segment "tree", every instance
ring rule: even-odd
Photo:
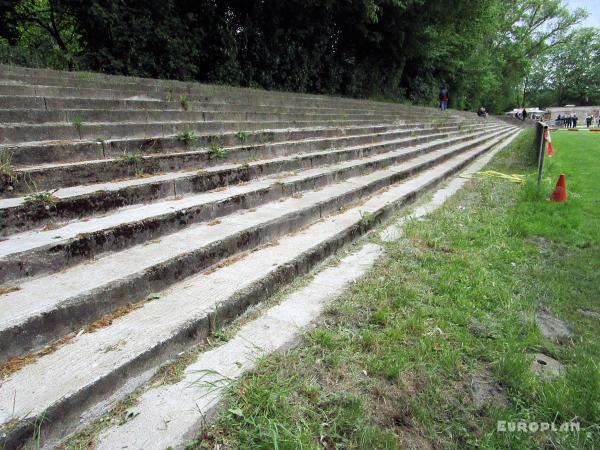
[[[600,104],[600,30],[593,28],[582,28],[573,33],[569,40],[553,47],[548,53],[536,59],[532,70],[529,76],[525,95],[527,100],[533,104],[547,106],[561,106],[567,104],[576,104],[585,105]]]
[[[57,9],[55,3],[51,0],[24,0],[4,2],[4,6],[0,7],[1,17],[0,21],[5,27],[5,36],[11,44],[27,49],[35,49],[36,56],[48,65],[61,67],[74,68],[76,57],[80,54],[79,37],[75,30],[74,18]]]
[[[54,53],[83,68],[119,74],[197,80],[285,90],[383,99],[435,105],[440,84],[449,83],[452,107],[475,110],[483,104],[493,113],[522,104],[524,80],[531,67],[531,61],[558,47],[572,32],[573,27],[585,14],[581,11],[570,12],[560,0],[379,0],[145,0],[0,0],[0,20],[8,25],[0,33],[11,45],[37,55],[51,44]],[[58,56],[50,65],[61,66]]]

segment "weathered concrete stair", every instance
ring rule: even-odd
[[[57,226],[57,221],[87,217],[93,214],[144,201],[150,201],[218,188],[252,180],[258,177],[286,171],[310,168],[373,155],[382,155],[402,147],[415,146],[430,142],[428,147],[421,146],[386,161],[392,162],[447,143],[475,136],[458,131],[421,129],[381,133],[376,135],[362,135],[355,137],[301,141],[246,147],[227,148],[227,164],[223,165],[222,160],[215,158],[207,151],[187,152],[144,158],[134,164],[136,170],[142,169],[146,173],[158,173],[162,157],[162,169],[185,169],[195,165],[194,172],[178,172],[150,177],[126,179],[120,182],[100,183],[68,189],[60,189],[55,194],[57,199],[53,207],[48,209],[44,205],[28,202],[26,197],[0,200],[0,211],[7,211],[0,219],[0,235],[36,227],[53,220],[53,225]],[[119,160],[107,160],[79,166],[80,172],[84,172],[85,182],[103,172],[103,177],[132,175],[129,163],[124,166],[125,172],[120,172],[123,166]],[[67,180],[67,173],[75,180],[74,165],[37,169],[37,173],[50,179],[38,180],[38,185],[61,186],[61,178],[57,182],[56,172],[63,168],[62,180]],[[32,173],[30,168],[15,173]],[[199,164],[207,168],[198,171]],[[242,165],[232,164],[243,161]]]
[[[0,66],[0,94],[21,96],[33,105],[41,97],[43,106],[30,113],[11,101],[0,105],[0,118],[17,118],[23,130],[49,126],[59,130],[71,113],[66,107],[46,108],[51,95],[69,95],[66,105],[92,121],[105,121],[109,103],[116,113],[111,126],[122,127],[122,138],[104,142],[86,141],[65,133],[65,142],[39,142],[14,133],[11,143],[0,147],[13,153],[14,168],[0,198],[0,377],[0,447],[8,449],[27,446],[37,428],[47,446],[54,445],[148,379],[166,361],[202,342],[216,327],[232,319],[356,239],[424,191],[450,176],[476,157],[514,137],[516,130],[506,124],[458,114],[441,115],[429,109],[333,98],[101,76],[92,82],[73,74]],[[185,147],[172,134],[139,138],[136,126],[118,123],[120,119],[136,116],[148,102],[156,107],[147,109],[165,124],[175,117],[192,117],[195,100],[201,98],[205,105],[227,105],[228,110],[212,117],[215,127],[201,135],[193,146]],[[119,157],[118,142],[129,152],[152,140],[155,146],[135,158],[134,164]],[[41,190],[55,189],[51,203],[33,202],[36,192],[25,196],[27,181]],[[189,95],[191,110],[181,112],[166,96]],[[255,133],[243,127],[242,117],[258,119]],[[274,114],[282,125],[273,131],[266,128]],[[217,140],[223,153],[218,157],[207,146]],[[348,109],[369,123],[346,119]],[[293,122],[299,114],[314,117],[315,121]],[[264,110],[263,103],[283,108],[275,113]],[[334,123],[323,123],[320,114],[336,117]]]

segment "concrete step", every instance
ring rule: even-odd
[[[171,80],[130,77],[88,72],[68,72],[29,68],[9,65],[0,65],[0,79],[8,80],[6,84],[42,85],[91,88],[100,87],[107,89],[124,90],[161,88],[175,94],[185,92],[219,93],[223,92],[232,93],[238,97],[246,95],[266,95],[292,98],[302,98],[310,101],[327,99],[331,101],[340,100],[364,106],[370,104],[385,104],[379,102],[337,97],[326,97],[321,95],[302,93],[294,93],[278,91],[267,91],[259,89],[219,85],[211,85],[195,82],[184,82]],[[432,108],[414,106],[414,110],[432,110]]]
[[[52,77],[35,75],[31,76],[20,74],[10,74],[0,68],[0,86],[3,85],[7,88],[22,88],[16,95],[21,95],[28,91],[34,96],[43,96],[45,92],[60,92],[60,96],[82,96],[91,91],[101,91],[105,93],[116,93],[120,92],[130,94],[143,93],[160,97],[177,97],[183,95],[211,97],[219,96],[234,99],[259,97],[263,99],[287,99],[295,102],[302,101],[315,103],[332,102],[367,105],[376,103],[390,107],[390,104],[338,97],[328,97],[320,95],[272,91],[257,89],[228,86],[209,85],[193,82],[184,83],[170,80],[140,79],[134,80],[118,80],[111,76],[99,74],[84,74],[94,79],[78,79],[74,77],[67,77],[63,74]]]
[[[8,377],[0,387],[0,422],[5,425],[0,437],[0,445],[10,449],[27,443],[37,425],[49,443],[64,436],[126,394],[151,376],[158,365],[203,340],[214,327],[237,316],[249,306],[262,300],[279,287],[311,269],[318,263],[344,245],[362,234],[420,193],[439,182],[514,133],[511,129],[502,133],[492,133],[476,146],[464,144],[433,152],[393,167],[306,194],[302,197],[264,205],[254,211],[232,214],[210,228],[203,224],[195,229],[196,236],[188,230],[172,235],[176,242],[163,241],[152,246],[137,248],[139,264],[127,258],[124,251],[54,275],[51,279],[31,280],[18,291],[4,295],[3,303],[11,320],[23,320],[27,314],[55,311],[62,300],[62,321],[73,303],[65,309],[64,299],[32,298],[32,292],[67,295],[70,288],[65,284],[69,276],[76,289],[96,290],[99,302],[90,302],[96,307],[114,295],[101,285],[110,283],[108,269],[123,279],[133,270],[152,264],[149,260],[151,252],[176,254],[183,251],[187,257],[182,268],[189,270],[165,281],[165,274],[155,274],[159,280],[173,285],[154,300],[113,321],[110,326],[74,337],[70,342]],[[194,248],[207,245],[211,237],[223,247],[227,236],[241,232],[245,235],[244,244],[236,247],[236,252],[271,244],[206,272],[200,273],[208,265],[230,255],[222,252],[212,260],[203,259],[194,265],[189,258]],[[14,295],[30,291],[17,308]],[[137,300],[146,297],[147,289],[136,289]],[[361,204],[339,212],[338,207],[350,205],[360,199]],[[263,237],[249,231],[253,228],[263,230]],[[165,288],[151,285],[151,293]],[[407,173],[415,175],[406,181]],[[29,283],[40,283],[36,289]],[[8,322],[3,315],[3,327]]]
[[[379,125],[386,122],[377,118],[359,119],[342,119],[310,118],[302,120],[279,120],[276,116],[273,120],[189,121],[159,121],[155,122],[101,123],[47,124],[23,124],[16,125],[0,124],[0,144],[4,145],[19,143],[45,141],[82,140],[104,140],[136,137],[140,138],[173,136],[186,130],[196,133],[206,133],[252,131],[268,129],[280,129],[310,127],[334,127]],[[401,124],[407,121],[402,119],[396,119],[387,122]]]
[[[51,97],[5,96],[0,96],[0,103],[3,113],[7,118],[9,113],[15,113],[16,117],[23,116],[22,121],[29,121],[31,117],[44,112],[53,113],[66,112],[79,115],[88,114],[98,111],[129,111],[142,112],[147,110],[152,111],[185,111],[184,106],[189,111],[249,112],[312,113],[375,113],[380,112],[390,114],[410,112],[414,114],[420,114],[411,107],[403,105],[396,105],[392,108],[384,108],[379,105],[362,106],[354,105],[342,106],[310,105],[306,106],[284,105],[272,105],[265,102],[244,103],[239,101],[235,102],[211,101],[206,102],[188,100],[185,96],[172,101],[144,100],[121,100]],[[33,116],[29,116],[27,111],[32,111]]]
[[[126,123],[172,121],[186,122],[209,121],[271,121],[318,120],[351,120],[374,119],[384,122],[392,122],[396,120],[409,118],[414,115],[409,113],[366,112],[362,111],[344,112],[337,110],[309,112],[289,112],[257,111],[255,106],[253,111],[214,111],[210,109],[193,111],[175,110],[145,110],[141,111],[129,110],[72,110],[50,111],[20,110],[0,110],[0,123],[6,126],[29,124],[54,124],[71,125],[78,121],[84,124],[101,123]]]
[[[346,136],[375,133],[407,128],[441,128],[463,127],[481,125],[468,122],[451,121],[444,126],[410,122],[403,124],[383,124],[364,126],[334,127],[311,127],[299,128],[293,127],[285,129],[226,132],[197,134],[197,139],[186,145],[174,136],[163,137],[155,136],[144,138],[126,138],[103,140],[74,140],[28,143],[0,146],[0,150],[11,155],[11,162],[15,168],[50,163],[87,161],[120,156],[124,153],[132,153],[141,152],[145,154],[181,152],[207,147],[212,143],[217,142],[224,146],[250,145],[319,138]]]
[[[303,113],[357,113],[410,114],[414,117],[437,118],[445,120],[464,116],[461,112],[442,113],[431,108],[420,108],[398,104],[381,103],[365,104],[329,104],[312,103],[305,105],[297,105],[292,102],[270,104],[267,98],[253,99],[246,101],[234,98],[226,102],[221,99],[195,100],[184,97],[178,98],[173,101],[164,101],[143,96],[138,96],[134,99],[113,99],[17,96],[0,96],[0,105],[7,115],[13,112],[24,122],[30,122],[29,115],[23,110],[32,110],[31,117],[35,117],[42,112],[60,114],[64,111],[76,118],[72,111],[85,111],[89,114],[93,114],[97,111],[129,111],[142,112],[147,110],[154,111],[183,111],[182,99],[184,99],[189,111],[242,112]],[[464,117],[481,122],[480,118],[471,113],[467,113]],[[18,120],[12,119],[8,122],[14,122]]]
[[[177,91],[173,92],[170,88],[156,87],[149,88],[141,87],[130,89],[112,89],[81,87],[69,87],[18,84],[0,84],[0,96],[45,97],[57,97],[91,99],[128,100],[171,101],[178,101],[183,94],[189,101],[210,102],[216,101],[230,103],[268,104],[279,106],[310,106],[345,107],[361,104],[368,107],[374,105],[383,110],[393,110],[397,107],[389,103],[366,102],[361,100],[320,96],[303,96],[299,94],[277,93],[270,91],[233,88],[219,88],[212,85],[199,90],[192,89],[185,91]],[[429,108],[429,112],[436,113],[435,108]]]
[[[54,226],[69,220],[85,218],[94,213],[103,213],[121,207],[173,197],[247,181],[274,171],[279,167],[305,167],[304,159],[309,159],[312,166],[318,165],[320,161],[327,161],[327,155],[307,154],[327,150],[343,149],[349,146],[356,147],[336,152],[335,158],[339,161],[343,155],[358,155],[367,156],[375,151],[384,153],[389,146],[373,146],[375,143],[403,138],[419,138],[424,136],[428,139],[441,138],[459,132],[463,133],[476,130],[468,126],[460,130],[455,127],[433,129],[429,128],[391,130],[377,133],[349,135],[340,137],[317,139],[307,139],[270,144],[261,144],[251,147],[242,147],[226,148],[229,155],[226,166],[231,164],[233,153],[238,152],[241,160],[248,164],[243,166],[212,168],[204,173],[192,172],[175,172],[86,185],[60,189],[53,194],[55,201],[51,208],[46,208],[44,204],[29,203],[26,197],[16,197],[0,199],[0,236],[45,226],[50,223]],[[296,154],[293,161],[288,161],[285,166],[281,160],[277,165],[257,161],[260,158],[278,158]],[[214,159],[209,158],[204,166],[214,166]],[[406,144],[419,142],[411,139],[403,143]],[[372,147],[361,148],[356,146],[368,144]],[[209,156],[207,150],[199,154]]]
[[[142,79],[133,80],[100,74],[80,73],[74,73],[75,76],[67,77],[63,74],[51,76],[12,74],[7,75],[14,80],[6,82],[14,85],[16,81],[22,84],[56,86],[67,86],[72,88],[83,87],[89,88],[100,87],[115,91],[135,91],[141,89],[144,94],[155,93],[155,100],[162,98],[179,101],[181,97],[186,97],[188,101],[205,100],[213,100],[219,97],[230,102],[238,102],[243,98],[251,100],[251,104],[256,104],[274,99],[277,104],[289,106],[293,104],[297,106],[303,104],[310,107],[318,104],[323,108],[327,102],[340,108],[345,106],[359,108],[372,107],[391,111],[400,108],[409,108],[416,114],[421,113],[427,115],[440,113],[436,108],[411,106],[345,98],[328,97],[317,95],[282,92],[226,86],[205,85],[198,83],[184,83],[164,80]],[[463,112],[453,111],[453,113],[463,115]],[[469,117],[473,117],[473,113],[466,113]],[[4,72],[0,69],[0,79]],[[190,97],[194,93],[198,95]],[[82,77],[91,79],[81,79]]]
[[[197,222],[215,219],[242,208],[249,208],[295,195],[307,189],[312,189],[375,171],[441,148],[467,143],[473,145],[487,138],[491,132],[503,132],[506,127],[449,137],[442,135],[387,142],[368,147],[358,147],[312,154],[289,159],[279,158],[251,164],[241,175],[245,181],[255,180],[231,192],[227,191],[210,192],[174,200],[124,209],[108,216],[70,223],[9,236],[0,243],[0,282],[5,282],[42,273],[59,270],[109,251],[115,251],[172,233]],[[225,176],[216,174],[232,170],[219,167],[208,178],[221,182]],[[254,173],[254,177],[244,177],[248,172]],[[276,175],[259,179],[259,174],[263,176],[271,174]],[[299,170],[291,175],[288,170]],[[234,174],[240,174],[235,167]]]
[[[284,351],[297,344],[304,334],[323,313],[328,304],[343,292],[349,285],[373,266],[384,250],[379,244],[367,243],[335,263],[321,265],[317,274],[310,273],[306,284],[284,296],[280,303],[267,309],[257,318],[249,321],[241,326],[234,336],[225,343],[213,343],[209,350],[201,352],[195,361],[186,354],[179,361],[186,357],[189,364],[183,369],[179,380],[170,382],[165,380],[151,380],[134,393],[137,415],[124,423],[110,424],[98,434],[93,447],[99,450],[119,448],[142,448],[146,450],[161,450],[167,448],[184,448],[189,442],[198,438],[207,424],[225,405],[224,394],[231,383],[245,373],[254,369],[261,358],[276,351]],[[402,231],[402,224],[408,219],[421,217],[438,208],[466,182],[466,178],[455,178],[444,187],[435,191],[432,199],[384,229],[378,235],[382,240],[397,239]],[[503,146],[498,146],[468,166],[466,170],[471,173],[479,171]],[[104,420],[100,418],[88,427],[93,429]],[[115,414],[114,409],[106,414]]]
[[[52,243],[53,232],[32,233],[29,239],[16,239],[2,242],[2,275],[4,279],[26,276],[23,270],[61,270],[49,275],[30,280],[20,279],[15,285],[20,289],[4,295],[2,304],[6,314],[0,320],[0,340],[10,344],[0,349],[0,360],[41,345],[115,310],[127,302],[136,301],[181,279],[242,251],[250,250],[358,201],[375,192],[463,152],[479,146],[493,137],[504,135],[507,129],[428,153],[407,161],[363,174],[359,171],[349,172],[352,176],[332,184],[310,184],[298,195],[282,196],[276,192],[273,198],[263,202],[252,200],[241,209],[225,201],[220,213],[217,209],[227,196],[219,193],[194,199],[197,210],[213,201],[217,208],[207,208],[209,218],[220,214],[218,221],[193,223],[181,229],[177,222],[163,225],[171,228],[171,233],[154,238],[152,220],[144,221],[144,210],[134,210],[128,218],[127,213],[91,220],[91,226],[103,229],[124,226],[125,234],[139,234],[142,243],[114,253],[104,253],[91,260],[77,250],[77,245],[68,245],[70,241],[86,245],[85,235],[74,235],[86,222],[59,231],[65,234]],[[117,250],[121,233],[104,235],[100,231],[97,242],[89,235],[96,248],[104,241],[106,250]],[[147,210],[156,216],[170,212],[156,206]],[[64,270],[70,260],[81,263],[82,257],[88,260],[83,264]],[[42,299],[39,294],[42,285],[46,294]],[[293,190],[295,179],[286,182]],[[71,256],[62,251],[69,247]],[[233,195],[243,193],[233,188]],[[110,246],[113,239],[118,244]],[[128,225],[137,222],[137,227]]]
[[[263,102],[275,105],[333,106],[340,107],[353,105],[359,107],[374,106],[391,110],[398,108],[395,104],[338,97],[271,91],[227,86],[205,85],[197,83],[186,83],[177,88],[176,83],[157,80],[151,80],[151,84],[113,83],[91,83],[91,85],[78,87],[74,84],[69,83],[65,86],[60,77],[60,83],[45,79],[31,79],[31,85],[24,81],[7,80],[0,83],[0,95],[44,97],[57,97],[99,99],[134,99],[138,97],[149,100],[177,101],[184,95],[189,101],[215,101],[234,102],[247,101],[253,104],[259,104]],[[414,112],[437,113],[436,108],[413,107]],[[43,80],[47,80],[51,84],[45,85]]]
[[[320,95],[291,93],[227,86],[206,85],[199,83],[124,77],[95,73],[79,72],[67,73],[54,71],[46,72],[42,70],[3,65],[0,69],[0,78],[9,79],[5,83],[9,87],[15,83],[43,87],[44,81],[51,85],[68,85],[72,90],[73,98],[84,98],[86,91],[78,88],[78,83],[84,82],[80,86],[88,85],[87,89],[93,90],[95,86],[115,87],[116,89],[104,89],[117,98],[125,92],[141,90],[143,94],[134,96],[153,100],[146,95],[153,90],[164,94],[164,98],[178,101],[182,93],[201,93],[187,98],[191,101],[214,101],[219,98],[223,101],[237,103],[246,99],[252,104],[260,104],[268,98],[274,103],[284,106],[303,106],[312,107],[317,106],[366,108],[370,107],[392,111],[398,108],[405,109],[405,105],[338,97],[328,97]],[[436,108],[411,106],[413,113],[425,116],[435,116],[441,114]],[[452,111],[451,114],[467,118],[475,118],[474,113]],[[59,91],[61,95],[53,95],[60,98],[70,97],[69,93]],[[39,96],[44,90],[34,88],[35,96]],[[102,98],[97,92],[91,97]],[[441,116],[450,114],[446,112]]]
[[[205,352],[201,353],[197,360],[185,369],[181,380],[173,383],[156,384],[142,394],[136,404],[139,415],[119,425],[109,425],[97,438],[95,449],[134,448],[148,450],[163,450],[167,448],[185,448],[186,444],[196,438],[206,421],[217,415],[221,397],[232,381],[254,368],[263,357],[276,351],[285,351],[299,342],[304,334],[319,318],[325,311],[327,306],[370,269],[384,252],[383,247],[369,242],[356,252],[325,268],[311,278],[312,272],[306,277],[310,279],[307,285],[285,297],[279,304],[268,309],[258,318],[243,325],[232,339]]]
[[[120,207],[142,202],[147,202],[168,197],[180,196],[194,191],[215,188],[265,175],[264,170],[275,171],[278,165],[257,163],[258,159],[279,158],[295,154],[299,158],[287,163],[303,168],[302,158],[309,157],[313,166],[321,160],[305,154],[351,146],[370,145],[403,138],[440,138],[459,131],[453,127],[435,129],[429,128],[392,130],[383,132],[319,139],[307,139],[270,144],[260,144],[248,147],[226,147],[227,159],[220,164],[230,166],[234,162],[245,162],[244,167],[227,167],[209,171],[205,174],[198,174],[197,170],[192,172],[181,172],[150,176],[146,168],[144,177],[62,188],[54,193],[55,202],[50,209],[46,205],[28,202],[26,197],[14,197],[0,200],[0,235],[35,228],[53,222],[86,217],[94,213],[101,213]],[[191,152],[157,155],[156,159],[167,159],[173,168],[181,170],[188,160],[206,167],[211,167],[219,163],[219,158],[213,158],[207,150]],[[386,147],[372,147],[366,149],[356,148],[347,150],[348,157],[353,154],[366,156],[376,150],[384,151]],[[136,163],[134,168],[129,162],[126,167],[131,175],[154,159],[145,157]],[[29,172],[16,170],[16,176],[26,180],[31,178]],[[99,168],[97,173],[105,173],[102,165],[92,164]],[[460,132],[474,131],[469,126]],[[338,161],[343,153],[337,152]],[[44,174],[43,168],[35,169]],[[18,186],[18,179],[12,186]],[[280,162],[279,167],[284,167]]]
[[[223,147],[219,144],[217,150],[205,149],[144,156],[141,152],[130,154],[122,153],[117,157],[74,163],[60,163],[40,165],[14,170],[14,178],[11,183],[12,190],[5,193],[11,196],[20,193],[30,192],[33,186],[40,191],[93,183],[99,183],[174,171],[197,170],[225,163],[230,165],[279,156],[286,156],[318,149],[326,149],[336,145],[340,146],[374,144],[388,140],[393,140],[408,136],[427,136],[436,132],[430,128],[424,128],[412,131],[402,130],[375,135],[366,135],[315,141],[286,142],[275,144]],[[221,154],[214,154],[218,150]]]

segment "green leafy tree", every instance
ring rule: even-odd
[[[536,59],[531,72],[528,77],[525,95],[528,102],[533,104],[545,106],[562,106],[566,104],[592,105],[600,104],[600,30],[593,28],[581,28],[571,35],[570,39],[551,48],[548,53]]]

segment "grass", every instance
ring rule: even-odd
[[[189,109],[189,103],[190,101],[188,97],[186,96],[180,96],[180,104],[182,108],[184,111],[188,111]]]
[[[580,314],[579,310],[600,312],[600,208],[600,136],[593,133],[554,133],[553,139],[556,155],[547,165],[543,186],[536,186],[530,147],[531,135],[524,135],[495,158],[489,168],[503,172],[527,174],[528,183],[518,184],[494,178],[476,177],[444,206],[424,220],[408,222],[402,239],[386,244],[386,254],[369,274],[329,307],[322,323],[306,335],[302,345],[291,351],[262,358],[256,371],[233,383],[227,394],[228,405],[215,424],[201,430],[201,438],[188,446],[192,449],[215,447],[252,449],[341,448],[485,448],[598,448],[600,444],[600,320]],[[533,317],[543,307],[567,322],[576,337],[560,346],[541,336]],[[497,433],[497,420],[561,423],[572,420],[580,422],[580,432]],[[472,399],[470,383],[477,374],[488,374],[507,397],[477,408]],[[555,381],[544,381],[530,371],[530,353],[542,352],[562,362],[567,370]],[[561,171],[567,175],[571,196],[568,203],[558,204],[545,201]]]
[[[78,132],[80,132],[82,128],[83,124],[83,121],[81,117],[75,117],[72,122],[72,124]]]
[[[0,151],[0,183],[9,185],[16,181],[16,177],[12,163],[12,153],[8,150],[4,149]]]
[[[246,142],[249,136],[249,132],[239,131],[236,135],[239,141],[242,143]]]
[[[176,139],[181,142],[183,142],[186,146],[192,144],[198,139],[198,135],[197,135],[192,131],[188,128],[185,128],[185,129],[176,135]]]
[[[32,192],[27,195],[24,200],[26,204],[35,205],[39,205],[43,206],[47,209],[55,207],[59,200],[54,194],[58,189],[50,191],[38,191]]]
[[[211,143],[209,146],[208,153],[212,156],[221,159],[223,159],[227,157],[227,153],[226,151],[220,144],[216,143]]]
[[[143,162],[144,158],[143,157],[143,153],[139,152],[130,153],[130,152],[125,151],[121,154],[120,159],[123,161],[130,164],[135,165],[139,163]]]

